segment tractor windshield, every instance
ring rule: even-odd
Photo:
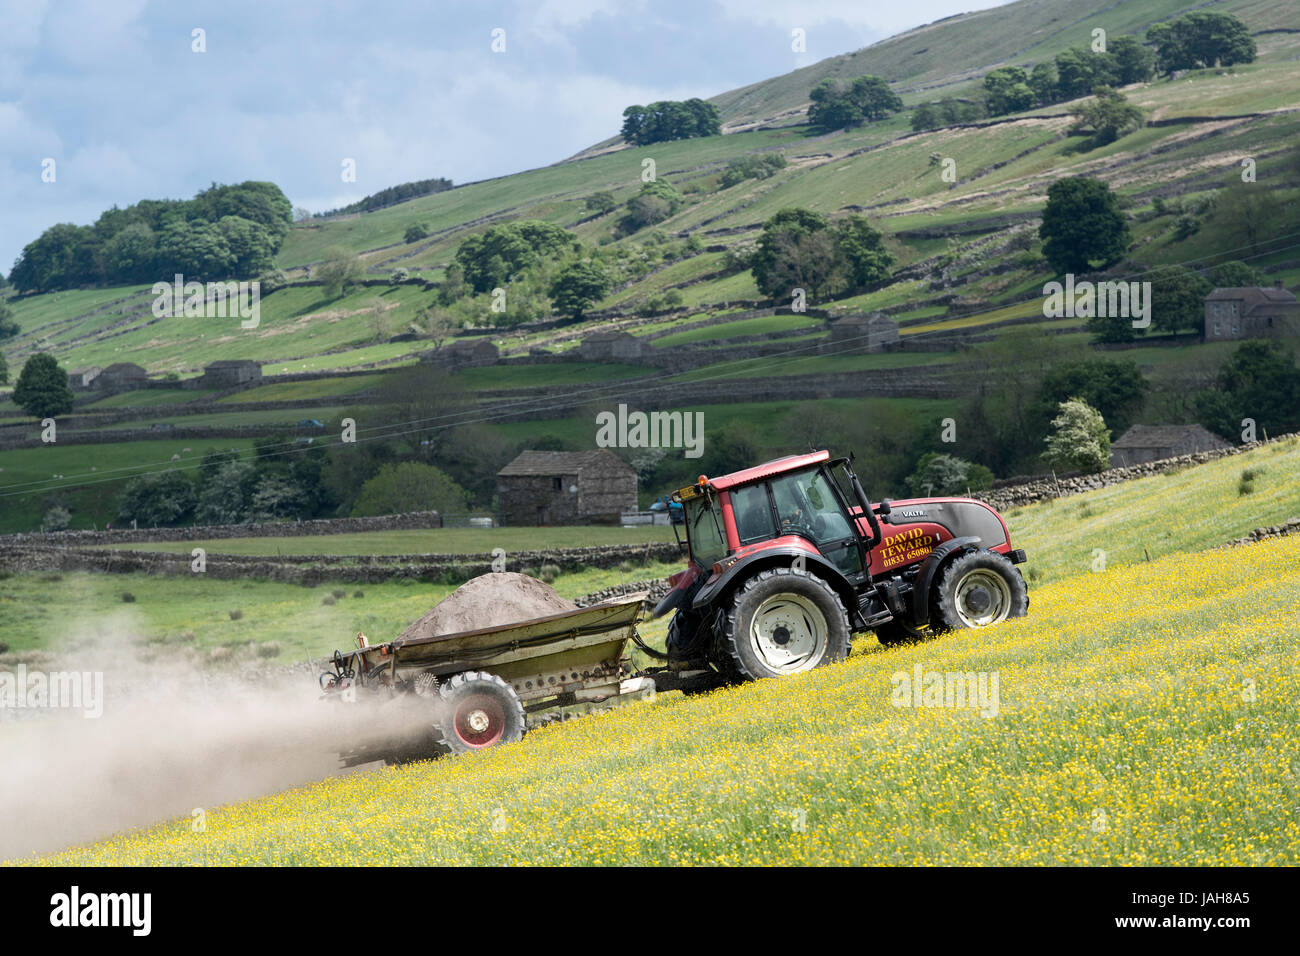
[[[716,500],[711,493],[688,499],[683,503],[691,557],[703,568],[708,568],[725,556],[727,547],[722,531],[722,523]]]

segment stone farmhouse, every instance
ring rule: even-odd
[[[1272,288],[1245,287],[1216,289],[1207,296],[1204,303],[1204,340],[1209,341],[1234,340],[1271,337],[1276,335],[1300,333],[1300,306],[1295,295],[1284,288],[1280,279]]]
[[[502,521],[508,526],[527,526],[619,523],[622,513],[637,511],[637,472],[612,451],[602,449],[582,452],[524,451],[497,473],[497,491]]]

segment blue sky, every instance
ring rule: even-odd
[[[960,12],[994,6],[1003,0],[940,0],[792,3],[775,0],[537,0],[533,2],[348,0],[0,0],[0,268],[6,273],[23,246],[55,222],[91,223],[103,209],[148,198],[187,198],[214,181],[274,180],[294,203],[312,210],[330,209],[402,181],[444,176],[460,183],[553,163],[617,132],[624,106],[667,98],[706,97],[868,45],[904,29]],[[806,30],[807,53],[792,53],[789,35],[796,26]],[[356,160],[357,182],[345,184],[339,174],[344,157]],[[505,52],[492,52],[492,30],[505,29]],[[42,162],[55,160],[55,182],[42,182]],[[192,52],[194,29],[203,29],[206,53]]]

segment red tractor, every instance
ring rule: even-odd
[[[1004,520],[988,505],[968,498],[921,498],[871,504],[848,460],[822,451],[784,458],[681,489],[673,497],[683,505],[690,566],[670,578],[672,589],[656,608],[655,617],[674,611],[667,638],[668,671],[678,671],[684,690],[797,673],[847,657],[852,634],[872,630],[887,645],[963,628],[983,627],[1027,613],[1027,587],[1017,565],[1025,561],[1024,551],[1012,549]]]

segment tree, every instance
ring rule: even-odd
[[[1147,31],[1146,38],[1148,43],[1155,45],[1157,66],[1162,72],[1169,73],[1179,70],[1227,66],[1254,61],[1257,51],[1256,44],[1244,22],[1232,14],[1202,11],[1193,11],[1169,23],[1155,23]]]
[[[1071,99],[1087,95],[1098,85],[1114,85],[1116,81],[1116,67],[1114,57],[1109,53],[1095,53],[1085,48],[1070,48],[1056,55],[1055,61],[1058,77],[1058,94],[1060,99]]]
[[[181,470],[171,469],[160,473],[140,476],[129,480],[118,499],[118,521],[123,522],[136,522],[139,527],[166,527],[181,524],[191,517],[196,503],[196,494],[193,484]]]
[[[863,75],[851,80],[836,78],[825,78],[810,91],[811,104],[807,114],[810,125],[829,130],[859,125],[866,121],[881,120],[903,108],[901,99],[880,76]]]
[[[683,101],[659,101],[646,106],[635,105],[625,108],[621,134],[626,143],[640,146],[658,142],[715,135],[719,135],[721,124],[720,115],[716,106],[696,98]]]
[[[952,455],[930,452],[920,458],[915,469],[905,482],[907,491],[914,496],[964,495],[968,492],[983,490],[991,486],[994,478],[993,473],[986,467]]]
[[[8,368],[7,361],[2,351],[0,353],[0,385],[7,384],[8,382]]]
[[[729,188],[747,179],[764,179],[774,175],[788,164],[784,157],[779,151],[760,155],[750,155],[736,158],[731,160],[722,175],[720,182],[722,188]]]
[[[74,404],[74,396],[68,385],[68,373],[59,366],[55,358],[47,353],[38,353],[27,360],[19,376],[11,397],[14,403],[29,415],[38,419],[53,418],[70,412]]]
[[[324,260],[315,270],[314,275],[320,279],[325,297],[331,300],[339,298],[351,287],[356,285],[364,276],[364,268],[359,257],[344,247],[335,245],[325,250]]]
[[[21,328],[13,318],[13,312],[8,302],[0,297],[0,340],[13,337],[19,334]]]
[[[1275,436],[1300,429],[1300,373],[1292,350],[1280,343],[1252,340],[1240,344],[1222,365],[1216,378],[1216,388],[1202,393],[1193,401],[1199,422],[1225,439],[1240,440],[1244,419],[1252,419],[1260,435],[1267,433]]]
[[[992,71],[985,76],[984,81],[989,113],[994,116],[1018,112],[1032,108],[1036,101],[1035,91],[1029,86],[1029,76],[1024,69],[1017,67],[1003,67]]]
[[[1043,242],[1043,255],[1058,273],[1081,273],[1092,269],[1094,262],[1103,268],[1119,260],[1124,254],[1130,240],[1129,228],[1115,196],[1105,182],[1087,177],[1070,177],[1056,181],[1050,186],[1039,234]]]
[[[1059,98],[1059,75],[1055,62],[1047,61],[1035,65],[1030,73],[1027,84],[1034,94],[1038,105],[1045,106],[1056,102]]]
[[[302,487],[290,478],[274,474],[262,475],[258,481],[249,502],[249,519],[255,521],[269,521],[282,520],[298,516],[306,509],[307,503]]]
[[[590,259],[570,263],[557,274],[548,291],[557,311],[578,320],[589,306],[605,296],[611,287],[611,281],[602,264],[598,260]]]
[[[1136,420],[1144,405],[1148,384],[1136,362],[1131,360],[1117,361],[1095,358],[1055,365],[1048,370],[1039,389],[1039,399],[1045,422],[1062,402],[1075,398],[1081,399],[1100,413],[1108,424],[1114,437],[1122,434]]]
[[[407,227],[404,233],[404,242],[408,244],[420,241],[429,235],[426,225],[422,223],[413,223]]]
[[[1149,81],[1154,74],[1156,58],[1154,52],[1143,45],[1135,36],[1121,36],[1110,42],[1108,51],[1114,58],[1116,69],[1116,81],[1120,86]]]
[[[1102,415],[1081,399],[1074,398],[1058,404],[1059,414],[1051,423],[1052,431],[1045,440],[1047,449],[1044,455],[1045,461],[1054,468],[1092,473],[1102,471],[1109,467],[1110,447],[1109,431]]]
[[[629,235],[647,226],[663,221],[676,212],[684,201],[681,194],[672,183],[664,179],[657,179],[642,185],[638,195],[629,200],[626,214],[618,221],[618,231],[623,235]]]
[[[1212,267],[1205,272],[1205,277],[1214,288],[1241,288],[1258,286],[1262,280],[1261,272],[1241,261],[1228,261]]]
[[[1178,265],[1168,265],[1152,270],[1148,277],[1151,284],[1151,323],[1153,328],[1164,332],[1195,331],[1202,329],[1204,321],[1204,299],[1214,288],[1207,279],[1186,266]]]
[[[585,201],[584,206],[587,211],[597,214],[607,213],[618,205],[614,196],[610,191],[598,191],[588,196]]]
[[[851,284],[857,288],[863,288],[882,281],[889,276],[889,271],[895,260],[891,253],[885,248],[882,233],[871,226],[864,216],[850,215],[835,223],[835,235],[838,252],[847,267]]]
[[[556,225],[536,220],[520,220],[490,227],[482,234],[466,238],[457,249],[455,260],[460,267],[465,281],[476,293],[484,293],[503,286],[513,277],[530,266],[569,247],[576,237]]]
[[[200,467],[200,476],[195,509],[195,522],[202,525],[239,523],[247,519],[249,502],[257,478],[253,464],[238,460],[238,452],[233,452],[233,459],[227,457],[228,453],[206,454]],[[205,476],[205,467],[210,469]]]
[[[351,512],[354,517],[393,514],[431,510],[446,514],[463,514],[469,510],[470,504],[466,491],[441,470],[432,466],[413,462],[386,464],[362,486],[359,497]]]
[[[1075,128],[1079,130],[1092,129],[1094,146],[1107,145],[1122,136],[1139,129],[1143,122],[1143,113],[1141,109],[1131,104],[1124,95],[1106,86],[1100,86],[1095,89],[1093,98],[1082,103],[1074,112],[1078,119]]]

